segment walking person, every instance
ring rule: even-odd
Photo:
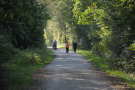
[[[67,53],[69,53],[69,46],[70,46],[68,41],[66,41],[66,46],[65,44],[66,52]]]
[[[52,46],[55,51],[57,48],[57,41],[55,40],[54,39],[53,44]]]
[[[77,47],[77,42],[73,41],[72,45],[74,52],[75,53],[76,53]]]

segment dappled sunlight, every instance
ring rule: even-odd
[[[44,68],[44,72],[42,72],[34,76],[35,78],[33,79],[38,80],[40,80],[47,84],[46,85],[42,85],[43,88],[48,88],[48,90],[50,90],[49,87],[50,87],[54,90],[56,89],[53,89],[53,86],[58,85],[60,89],[66,87],[67,89],[65,90],[72,88],[77,88],[74,90],[83,90],[81,89],[90,90],[88,89],[97,90],[108,90],[105,88],[110,88],[110,81],[108,81],[105,77],[105,73],[104,73],[100,71],[95,70],[97,69],[93,69],[92,65],[89,64],[84,58],[79,55],[72,53],[72,55],[64,53],[64,51],[62,48],[61,50],[55,51],[57,56],[56,57],[56,58],[51,64]],[[64,87],[60,87],[61,84]]]
[[[50,64],[44,68],[32,77],[35,81],[39,81],[34,85],[39,85],[39,89],[40,88],[47,90],[56,90],[56,87],[59,90],[122,90],[120,89],[114,89],[117,87],[113,85],[112,84],[109,78],[106,76],[107,74],[103,72],[96,69],[81,56],[76,54],[72,53],[73,55],[68,54],[64,53],[64,49],[60,49],[54,52],[56,52],[56,57],[54,61]],[[37,87],[38,89],[38,86]]]
[[[63,73],[59,74],[53,73],[48,73],[47,75],[45,74],[41,75],[40,80],[43,80],[43,83],[45,79],[45,81],[47,85],[48,86],[44,85],[41,87],[46,88],[47,88],[51,86],[57,85],[59,82],[59,85],[63,85],[63,87],[59,87],[60,88],[64,88],[64,87],[71,88],[69,87],[76,88],[79,90],[85,89],[88,90],[90,89],[95,90],[103,90],[101,89],[106,90],[108,90],[107,88],[110,88],[109,90],[111,90],[111,89],[112,88],[108,85],[109,81],[108,82],[103,80],[104,79],[100,79],[96,80],[96,76],[94,79],[92,75],[92,78],[90,74],[86,74],[88,75],[86,76],[85,77],[86,73],[83,77],[83,73],[79,74],[78,74],[74,72],[75,73],[71,72],[73,73]]]
[[[9,90],[21,90],[21,86],[22,87],[26,87],[34,83],[33,87],[29,90],[114,90],[110,87],[115,87],[119,88],[123,86],[124,88],[131,87],[135,87],[135,0],[0,0],[0,69],[1,67],[0,74],[0,83],[7,82]],[[114,82],[119,85],[113,85]],[[3,90],[0,85],[0,90]],[[108,75],[112,76],[110,79]],[[31,81],[33,77],[34,81]],[[119,77],[120,79],[114,78]],[[27,90],[26,88],[23,90]]]

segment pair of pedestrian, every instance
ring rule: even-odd
[[[72,45],[74,52],[75,53],[76,53],[77,47],[77,42],[73,41]],[[70,45],[68,41],[66,41],[66,46],[65,44],[66,52],[67,53],[69,53],[69,49]]]

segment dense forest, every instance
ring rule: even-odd
[[[50,29],[51,35],[48,33],[46,34],[52,37],[47,37],[49,41],[56,39],[60,41],[62,40],[68,39],[72,41],[73,40],[77,40],[80,45],[81,48],[91,50],[93,53],[102,57],[109,58],[112,66],[113,67],[115,66],[116,68],[121,70],[130,72],[134,72],[134,67],[135,65],[134,60],[135,51],[134,53],[135,47],[134,41],[135,39],[135,34],[134,25],[135,19],[134,15],[135,7],[135,2],[132,0],[108,0],[110,1],[104,0],[47,0],[48,2],[48,7],[51,7],[51,15],[53,18],[52,20],[53,24],[49,26],[47,26],[48,28],[52,26],[54,27]],[[60,38],[56,38],[57,36],[62,37]],[[55,31],[53,33],[51,30]],[[54,21],[56,22],[54,25]]]
[[[43,3],[31,0],[27,1],[28,0],[16,0],[12,1],[8,0],[1,0],[0,3],[0,13],[1,11],[0,18],[0,48],[1,54],[0,58],[1,62],[6,62],[10,57],[11,56],[15,53],[14,50],[16,48],[21,49],[34,48],[38,48],[43,47],[45,43],[44,38],[44,29],[46,25],[47,19],[49,18],[49,14],[48,16],[47,11],[45,6]]]
[[[41,64],[43,61],[44,63],[43,59],[47,59],[49,54],[44,55],[44,53],[49,53],[46,48],[44,34],[47,21],[50,18],[48,13],[47,12],[46,4],[43,1],[39,0],[0,0],[0,46],[0,75],[1,73],[0,78],[1,78],[4,76],[8,81],[11,86],[13,86],[13,82],[15,82],[17,84],[21,81],[29,79],[30,75],[26,74],[31,72],[34,66],[31,65],[33,64]],[[5,72],[6,70],[6,74],[5,75],[1,76]],[[1,89],[3,87],[1,86],[0,86]],[[20,78],[20,81],[19,80],[18,78]],[[47,63],[47,62],[48,61],[44,62]],[[3,69],[4,67],[4,71]],[[0,80],[1,83],[1,79]]]
[[[51,44],[52,40],[56,39],[61,43],[65,42],[65,40],[71,40],[69,41],[76,40],[79,44],[80,48],[88,50],[101,57],[108,58],[110,63],[110,66],[123,71],[130,72],[135,72],[135,24],[135,0],[11,0],[0,0],[0,58],[0,64],[2,65],[8,62],[12,62],[13,58],[19,53],[23,54],[22,51],[28,52],[28,50],[36,49],[40,49],[45,48],[44,54],[48,53],[46,47],[47,44]],[[36,52],[39,54],[39,51]]]
[[[78,38],[82,38],[83,39],[85,48],[87,48],[93,51],[93,53],[94,53],[100,56],[110,58],[111,62],[114,66],[112,66],[122,70],[130,72],[134,72],[135,66],[134,60],[135,61],[134,57],[135,53],[134,52],[135,46],[134,42],[135,38],[135,29],[134,25],[135,19],[134,15],[135,7],[135,2],[132,0],[108,0],[110,1],[104,0],[88,0],[86,1],[82,0],[73,0],[73,12],[74,24],[76,27],[76,31]]]

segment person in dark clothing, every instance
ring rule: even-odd
[[[66,46],[65,44],[66,52],[67,54],[69,51],[69,46],[70,46],[68,41],[66,41]]]
[[[53,46],[52,44],[54,50],[58,49],[57,48],[57,41],[55,39],[53,42]]]
[[[76,53],[77,47],[77,42],[73,42],[73,46],[72,44],[74,52],[75,53]]]

